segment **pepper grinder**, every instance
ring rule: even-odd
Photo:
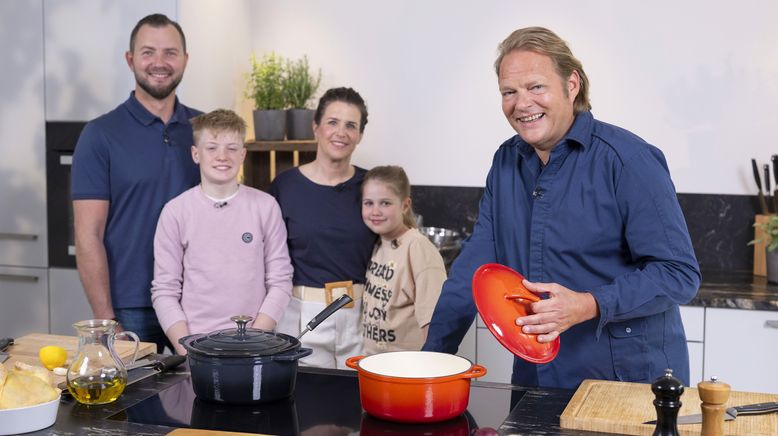
[[[672,369],[666,369],[664,375],[658,378],[652,383],[651,388],[655,396],[654,404],[657,414],[656,426],[652,436],[679,436],[677,424],[678,413],[682,404],[680,398],[684,391],[684,387],[681,381],[672,375]]]
[[[710,381],[705,381],[698,383],[697,387],[700,398],[702,401],[701,407],[702,411],[702,436],[724,436],[723,432],[724,414],[726,409],[725,405],[729,397],[731,389],[727,383],[720,382],[716,376],[712,376]]]

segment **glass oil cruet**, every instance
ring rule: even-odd
[[[93,319],[78,322],[72,325],[78,332],[79,342],[76,356],[68,369],[66,380],[70,392],[77,401],[84,404],[92,405],[109,403],[116,400],[123,391],[127,382],[127,370],[116,352],[114,342],[117,337],[126,336],[132,338],[135,343],[133,361],[138,357],[139,339],[135,333],[127,331],[115,333],[118,322],[107,319]]]

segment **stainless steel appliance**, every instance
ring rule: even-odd
[[[75,268],[75,245],[73,221],[73,213],[71,197],[71,170],[72,158],[78,138],[86,122],[58,121],[46,122],[46,158],[48,238],[49,265],[53,267]]]

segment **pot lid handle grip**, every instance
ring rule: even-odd
[[[307,332],[313,330],[322,322],[342,307],[354,300],[348,294],[343,294],[343,295],[331,303],[322,311],[312,318],[297,338],[298,339],[303,336]]]
[[[237,315],[230,318],[232,321],[237,323],[237,332],[239,336],[244,336],[246,332],[246,325],[254,319],[252,316],[244,315]]]

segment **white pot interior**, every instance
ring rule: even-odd
[[[383,353],[365,357],[358,362],[360,369],[376,374],[393,377],[419,378],[442,377],[462,373],[470,369],[472,365],[470,361],[462,357],[445,353],[418,351],[400,351]]]

